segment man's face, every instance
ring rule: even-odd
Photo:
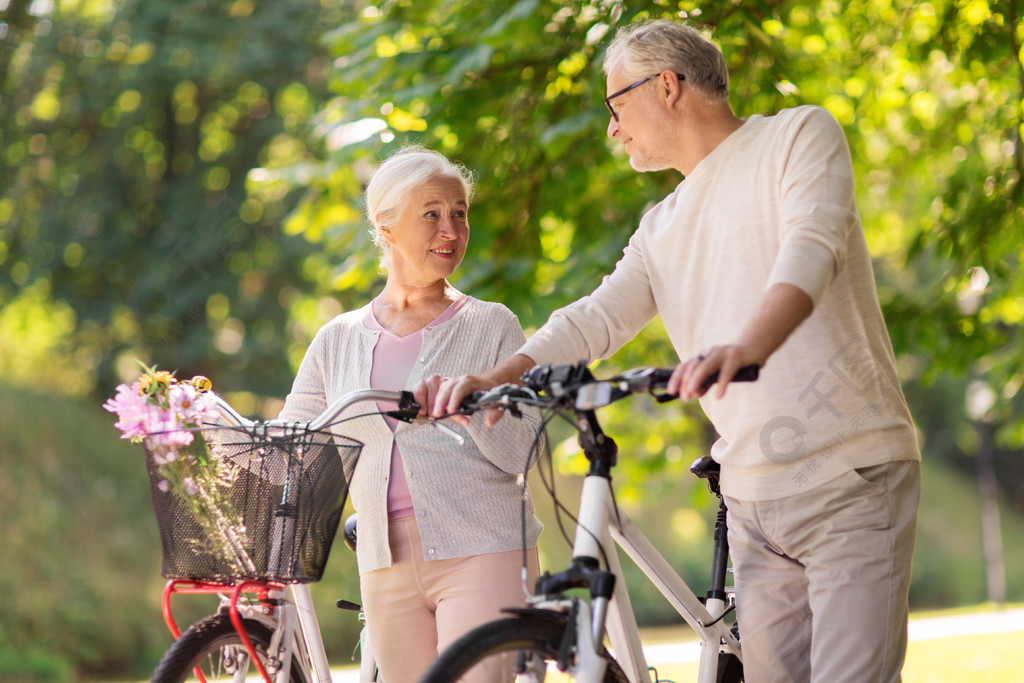
[[[657,76],[611,99],[609,103],[618,117],[610,116],[606,135],[621,141],[634,169],[640,172],[662,170],[670,167],[666,155],[658,151],[664,147],[666,138],[658,132],[657,122],[659,115],[657,96],[659,78]],[[609,69],[606,82],[607,94],[614,94],[636,83],[623,76],[620,59]]]

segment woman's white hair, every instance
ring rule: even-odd
[[[639,80],[667,70],[684,76],[687,82],[710,101],[728,101],[728,71],[724,58],[718,47],[693,27],[672,20],[651,20],[621,27],[606,51],[603,66],[606,73],[621,57],[622,73],[628,80]]]
[[[471,201],[474,189],[472,175],[463,165],[453,162],[439,152],[417,145],[412,145],[401,148],[379,165],[372,175],[365,192],[367,216],[372,226],[371,235],[380,252],[380,267],[383,273],[389,268],[391,260],[390,246],[380,230],[381,226],[400,215],[411,192],[416,188],[436,178],[449,178],[459,180],[465,193],[467,205]]]

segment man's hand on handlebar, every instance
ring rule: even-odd
[[[680,362],[676,367],[667,385],[666,392],[673,395],[678,395],[683,401],[701,397],[713,386],[717,386],[715,396],[722,399],[728,385],[734,378],[737,372],[748,366],[761,367],[765,360],[758,351],[748,346],[740,345],[723,345],[713,347],[693,357]],[[718,374],[717,382],[709,385],[706,381],[716,373]]]

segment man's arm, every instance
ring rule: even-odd
[[[705,393],[701,388],[703,381],[715,371],[719,372],[716,396],[720,399],[724,394],[727,386],[738,370],[749,365],[764,366],[768,359],[800,324],[814,311],[811,297],[801,289],[791,284],[780,283],[771,286],[766,293],[756,313],[734,343],[713,347],[702,352],[700,356],[682,361],[676,368],[667,386],[668,393],[677,394],[684,400],[699,397]]]

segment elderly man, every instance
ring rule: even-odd
[[[620,140],[636,171],[674,169],[685,177],[673,192],[645,214],[613,272],[588,296],[556,312],[515,355],[482,375],[424,381],[416,394],[435,417],[454,410],[470,391],[517,379],[531,365],[609,357],[656,315],[660,315],[680,360],[668,388],[684,399],[697,398],[720,435],[711,452],[721,467],[735,575],[745,674],[747,681],[898,681],[905,654],[908,595],[920,484],[919,453],[913,423],[898,381],[893,352],[878,303],[869,256],[855,204],[852,167],[847,143],[837,122],[824,109],[806,105],[767,116],[736,117],[728,101],[728,76],[722,53],[696,30],[672,21],[654,21],[622,29],[606,52],[608,136]],[[725,388],[737,370],[752,363],[763,368],[758,382]],[[705,394],[700,383],[718,370],[718,384]]]

